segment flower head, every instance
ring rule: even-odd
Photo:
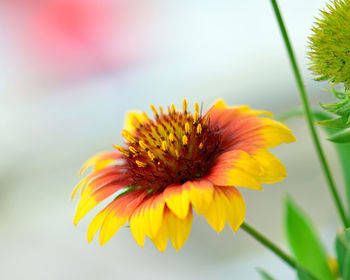
[[[257,116],[262,114],[271,115],[267,112],[251,110],[248,106],[229,107],[221,100],[216,103],[203,115],[196,102],[193,115],[189,111],[185,99],[182,111],[177,111],[174,105],[170,106],[166,113],[160,106],[159,111],[151,104],[156,118],[152,119],[144,113],[128,112],[125,128],[122,133],[126,141],[124,146],[114,146],[117,151],[98,154],[85,163],[81,172],[92,166],[94,170],[78,184],[73,192],[73,198],[81,188],[81,195],[74,220],[75,224],[99,203],[114,194],[116,198],[97,214],[90,224],[88,231],[88,242],[100,229],[99,240],[102,246],[128,221],[132,234],[139,245],[143,246],[146,235],[150,238],[159,250],[164,251],[169,237],[175,249],[179,250],[187,238],[191,228],[193,209],[199,214],[203,214],[209,223],[219,233],[228,221],[234,232],[239,228],[245,218],[245,206],[243,198],[236,186],[258,190],[262,189],[261,183],[274,183],[282,180],[286,175],[286,170],[282,163],[267,150],[280,144],[294,142],[295,138],[287,126],[269,118]]]
[[[350,23],[349,19],[350,15],[350,0],[334,0],[331,5],[327,5],[328,11],[325,10],[321,11],[321,15],[312,29],[313,34],[309,37],[310,43],[310,48],[309,57],[311,61],[311,66],[310,68],[314,74],[318,76],[317,80],[328,80],[334,84],[343,83],[346,87],[350,86],[350,32]]]

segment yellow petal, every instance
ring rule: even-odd
[[[116,234],[120,227],[124,225],[146,196],[147,192],[140,190],[133,190],[122,195],[113,200],[106,208],[106,215],[101,227],[99,238],[100,245],[103,245],[107,242]]]
[[[143,246],[144,244],[145,235],[149,236],[151,239],[156,237],[161,226],[163,218],[163,214],[164,210],[165,202],[163,198],[163,194],[161,194],[152,197],[145,201],[138,207],[130,218],[130,225],[131,231],[135,239],[140,246]]]
[[[154,238],[157,234],[161,226],[163,218],[164,207],[165,203],[163,199],[163,195],[160,195],[155,198],[152,201],[149,206],[146,210],[146,215],[148,215],[149,227],[146,228],[148,229],[146,233],[150,238]]]
[[[166,248],[169,234],[168,231],[168,224],[167,220],[163,219],[161,226],[156,236],[152,238],[151,238],[154,244],[157,248],[159,251],[164,252]]]
[[[280,122],[267,118],[259,118],[262,123],[264,127],[261,129],[261,133],[265,140],[264,148],[272,148],[281,144],[282,143],[291,143],[296,141],[296,139],[290,129],[284,124]]]
[[[101,227],[105,218],[106,214],[106,212],[104,208],[103,210],[98,213],[93,219],[90,224],[88,228],[87,235],[87,239],[89,243],[90,243],[97,232]]]
[[[224,186],[237,186],[250,188],[261,191],[262,187],[257,178],[262,175],[264,171],[263,169],[254,158],[247,153],[241,150],[235,150],[224,153],[218,157],[206,176],[204,178],[211,182],[215,185]]]
[[[107,166],[107,165],[111,163],[117,159],[121,157],[120,153],[116,152],[102,152],[92,157],[87,161],[85,162],[79,172],[80,177],[90,166],[94,166],[94,171],[100,170]]]
[[[214,188],[211,182],[210,182],[206,180],[198,180],[200,181],[195,181],[191,182],[190,195],[190,199],[193,206],[197,212],[199,214],[203,214],[204,212],[209,206],[213,199],[213,194]]]
[[[212,108],[219,109],[223,109],[228,107],[226,103],[225,103],[223,99],[218,99],[214,104],[212,107]]]
[[[192,221],[192,209],[189,210],[187,215],[184,219],[180,219],[176,216],[170,211],[167,211],[165,215],[166,215],[165,218],[167,222],[168,226],[169,237],[175,249],[175,250],[179,250],[185,242],[187,239],[191,229]]]
[[[116,234],[120,227],[124,225],[128,220],[129,217],[125,215],[121,215],[113,211],[110,211],[106,216],[104,220],[101,228],[99,237],[99,241],[102,246],[106,243]]]
[[[233,231],[237,231],[243,222],[245,218],[245,203],[243,197],[236,187],[222,187],[221,188],[223,192],[226,197],[226,205],[225,210],[227,218],[228,221]]]
[[[216,186],[214,193],[214,198],[204,215],[210,225],[218,232],[222,232],[227,220],[232,228],[235,232],[244,221],[245,213],[245,206],[243,198],[239,191],[233,187],[220,187]]]
[[[212,202],[203,214],[208,222],[212,227],[212,228],[218,232],[222,231],[226,223],[227,219],[226,212],[225,208],[227,204],[227,202],[225,198],[222,194],[220,190],[215,189],[214,194],[214,198]]]
[[[183,185],[172,185],[174,186],[169,186],[165,189],[164,194],[164,198],[168,207],[175,215],[181,219],[184,219],[187,215],[190,207],[190,192],[188,188]]]
[[[145,221],[144,208],[140,207],[133,213],[134,214],[130,217],[130,221],[129,221],[131,232],[138,245],[142,247],[144,246],[145,236],[147,229],[146,231]]]
[[[256,151],[255,151],[253,155],[252,155],[257,162],[263,167],[264,171],[263,175],[259,176],[259,181],[262,183],[274,183],[279,182],[284,179],[287,175],[286,169],[285,167],[280,160],[268,151],[269,150],[264,149],[260,149]]]
[[[78,204],[75,216],[73,221],[74,225],[77,225],[78,222],[91,210],[101,201],[97,201],[94,197],[91,197],[87,200],[83,201],[81,200]]]
[[[268,116],[273,117],[273,113],[263,110],[254,110],[250,108],[250,107],[246,105],[236,106],[229,106],[225,103],[223,99],[218,99],[214,104],[211,109],[231,109],[235,111],[240,114],[248,114],[252,116],[264,115]]]

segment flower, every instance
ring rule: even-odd
[[[312,34],[309,38],[310,42],[309,46],[310,48],[309,57],[311,61],[311,71],[316,75],[318,80],[328,80],[334,84],[343,83],[346,87],[350,87],[350,38],[348,35],[350,32],[350,24],[349,20],[350,14],[350,0],[333,0],[331,5],[327,4],[328,11],[324,10],[322,11],[319,19],[318,18],[315,25],[312,29]]]
[[[257,190],[262,190],[261,183],[276,183],[286,177],[286,170],[282,163],[266,149],[295,141],[295,137],[286,125],[266,117],[257,117],[262,114],[272,116],[269,112],[252,110],[247,106],[229,107],[220,99],[203,115],[196,102],[194,115],[187,110],[187,100],[183,101],[183,111],[177,111],[172,104],[165,113],[161,106],[158,112],[154,105],[150,105],[155,115],[155,119],[150,119],[146,113],[131,112],[127,114],[125,128],[122,133],[126,141],[125,146],[114,146],[117,151],[98,154],[86,162],[82,168],[81,173],[92,166],[94,170],[78,184],[72,194],[73,198],[81,188],[81,195],[74,220],[75,225],[95,206],[113,194],[117,197],[96,215],[90,224],[87,235],[89,243],[98,230],[100,245],[104,244],[114,236],[120,227],[129,222],[132,235],[140,246],[144,246],[145,236],[149,237],[160,251],[164,251],[169,237],[176,251],[180,249],[188,237],[191,228],[193,209],[204,216],[213,229],[220,233],[228,220],[233,231],[237,231],[245,218],[245,205],[242,195],[235,186],[245,187]]]

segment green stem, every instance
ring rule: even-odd
[[[304,85],[301,77],[289,38],[277,3],[276,0],[271,0],[272,5],[280,28],[289,57],[293,70],[299,91],[305,113],[310,132],[324,172],[331,193],[333,198],[340,217],[345,227],[349,227],[349,222],[346,216],[340,197],[338,193],[327,162],[325,155],[323,151],[315,128],[313,119],[308,99]]]
[[[256,239],[256,240],[269,249],[283,260],[290,266],[296,270],[298,266],[299,267],[294,259],[272,242],[263,235],[256,230],[251,226],[245,222],[239,227],[242,229]]]
[[[257,240],[260,243],[266,247],[279,257],[289,265],[289,266],[298,271],[303,271],[305,275],[309,276],[308,280],[309,279],[317,279],[316,277],[301,265],[297,263],[297,261],[292,257],[286,253],[275,244],[264,236],[264,235],[259,232],[250,225],[245,222],[241,225],[241,227],[240,228]]]

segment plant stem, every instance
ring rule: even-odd
[[[282,17],[276,0],[271,0],[272,5],[281,31],[288,54],[293,70],[299,91],[305,113],[310,132],[324,172],[331,193],[333,198],[340,217],[345,227],[349,227],[349,222],[346,216],[340,197],[338,193],[327,162],[325,155],[323,151],[315,128],[313,119],[308,98],[306,92],[302,79],[293,51]]]
[[[295,269],[298,267],[298,266],[295,260],[276,245],[256,230],[251,226],[245,222],[241,225],[241,229],[242,229],[253,237],[263,245],[269,249],[283,260],[290,266]]]

